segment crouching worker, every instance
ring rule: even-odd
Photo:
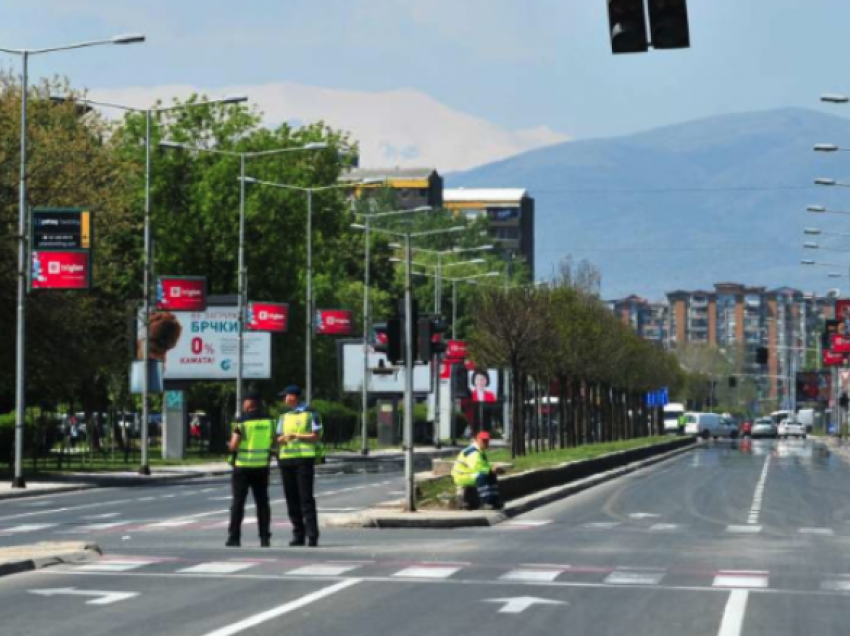
[[[498,482],[495,471],[491,466],[485,452],[489,445],[490,437],[489,433],[483,431],[477,434],[472,444],[461,452],[456,459],[452,472],[454,484],[463,489],[463,509],[473,510],[480,507],[486,510],[498,510],[504,507],[499,494]]]

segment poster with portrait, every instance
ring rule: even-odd
[[[838,321],[837,333],[846,334],[850,334],[850,300],[844,299],[839,299],[835,301],[835,320]]]
[[[796,375],[796,398],[797,402],[817,402],[828,404],[831,397],[830,371],[815,371],[813,372],[798,372]]]
[[[470,393],[470,399],[474,402],[494,403],[498,401],[499,395],[499,373],[497,369],[483,369],[477,368],[468,371],[468,385]]]

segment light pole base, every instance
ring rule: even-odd
[[[361,456],[365,456],[364,457],[369,455],[369,449],[367,448],[361,450]]]
[[[151,473],[149,465],[143,465],[139,467],[138,474],[141,475],[147,476],[151,475]]]
[[[23,477],[14,477],[10,486],[14,489],[25,489],[26,485],[25,481]]]

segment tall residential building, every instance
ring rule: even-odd
[[[355,182],[367,180],[379,180],[383,182],[383,186],[377,186],[391,188],[395,195],[395,202],[399,209],[413,208],[427,206],[438,209],[443,207],[443,180],[436,169],[429,168],[362,169],[358,168],[342,174],[339,178],[340,182]],[[359,196],[367,195],[373,189],[365,187],[358,192]]]
[[[521,258],[527,263],[533,278],[534,274],[534,225],[535,201],[524,188],[454,188],[443,190],[443,204],[445,208],[475,218],[483,217],[487,219],[489,237],[504,249]]]
[[[640,297],[633,295],[623,299],[609,301],[609,307],[624,323],[630,325],[639,336],[656,344],[660,347],[666,347],[668,336],[669,318],[668,320],[669,308],[666,303],[654,303]]]

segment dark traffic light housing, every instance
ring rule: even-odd
[[[377,323],[373,326],[376,336],[376,341],[374,347],[375,351],[386,355],[389,362],[394,365],[403,363],[403,326],[400,317],[392,317],[384,323]]]
[[[429,363],[434,356],[443,354],[446,350],[447,344],[443,341],[442,336],[448,329],[448,325],[440,317],[420,317],[418,323],[418,351],[417,360],[424,363]]]
[[[646,52],[650,46],[658,50],[684,48],[690,47],[689,26],[686,0],[648,0],[649,30],[647,24],[644,0],[607,0],[611,45],[613,54],[636,53]]]
[[[647,28],[643,0],[608,0],[608,11],[612,52],[616,54],[646,52],[648,48]]]
[[[667,49],[690,48],[689,29],[686,0],[649,0],[648,4],[651,29],[651,43],[654,49]]]
[[[764,365],[768,363],[769,357],[768,347],[758,347],[756,351],[756,360],[757,364]]]

